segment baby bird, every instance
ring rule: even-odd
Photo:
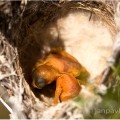
[[[86,80],[89,76],[89,74],[87,70],[72,56],[63,50],[59,47],[52,49],[49,55],[40,60],[37,61],[33,68],[32,73],[32,77],[33,81],[32,83],[33,87],[40,89],[41,89],[45,86],[52,83],[54,81],[56,81],[56,88],[55,92],[54,103],[57,104],[59,99],[60,99],[61,102],[64,101],[68,100],[77,96],[79,93],[81,89],[81,88],[80,84],[83,83],[79,81],[82,80]],[[80,80],[77,80],[78,79]]]

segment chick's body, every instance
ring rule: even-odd
[[[87,71],[76,59],[66,52],[62,50],[60,49],[62,48],[56,48],[58,49],[53,49],[49,55],[41,60],[37,61],[33,69],[33,86],[40,89],[46,85],[52,83],[54,81],[56,81],[56,89],[55,94],[54,103],[57,103],[60,96],[60,100],[62,101],[66,101],[66,100],[74,97],[79,94],[79,92],[81,88],[78,82],[75,77],[80,76],[78,75],[84,74],[88,76],[90,74]],[[39,85],[36,84],[39,83]],[[38,82],[35,82],[36,81]]]

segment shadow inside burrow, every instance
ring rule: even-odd
[[[36,22],[34,26],[30,27],[28,31],[29,31],[28,36],[24,38],[23,42],[23,46],[19,48],[18,47],[20,62],[21,66],[26,80],[30,86],[32,91],[34,92],[36,96],[42,100],[41,96],[39,95],[43,94],[48,97],[52,97],[54,96],[55,86],[55,82],[52,84],[46,86],[42,89],[40,90],[33,88],[32,84],[32,70],[34,66],[37,61],[43,58],[47,55],[48,55],[51,49],[58,46],[62,47],[64,50],[64,45],[63,41],[59,40],[57,35],[55,38],[51,33],[50,29],[47,28],[51,28],[51,26],[53,23],[46,24],[46,25],[42,27],[38,27],[42,24],[38,22],[40,21]]]

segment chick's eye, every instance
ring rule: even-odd
[[[40,89],[42,89],[47,83],[45,79],[43,78],[39,78],[35,79],[35,85]]]

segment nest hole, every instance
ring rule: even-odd
[[[78,9],[76,8],[79,4],[76,3],[78,2],[68,2],[60,4],[57,2],[37,2],[38,4],[31,2],[29,2],[26,7],[27,8],[25,11],[23,15],[23,18],[19,32],[18,44],[17,48],[18,50],[20,63],[25,79],[28,83],[30,85],[31,89],[38,98],[42,101],[44,101],[42,95],[49,99],[54,97],[55,87],[55,82],[51,84],[46,86],[42,89],[40,90],[36,89],[31,86],[32,80],[31,72],[34,65],[37,60],[40,59],[49,54],[50,49],[59,46],[63,48],[65,51],[66,47],[64,43],[64,39],[60,38],[59,34],[60,36],[59,30],[57,25],[57,21],[58,19],[66,17],[69,13],[79,12],[83,13],[82,12],[88,16],[88,21],[92,20],[96,21],[101,18],[92,13],[92,19],[91,16],[91,11],[89,10]],[[29,10],[28,8],[31,8],[32,14],[29,15]]]

